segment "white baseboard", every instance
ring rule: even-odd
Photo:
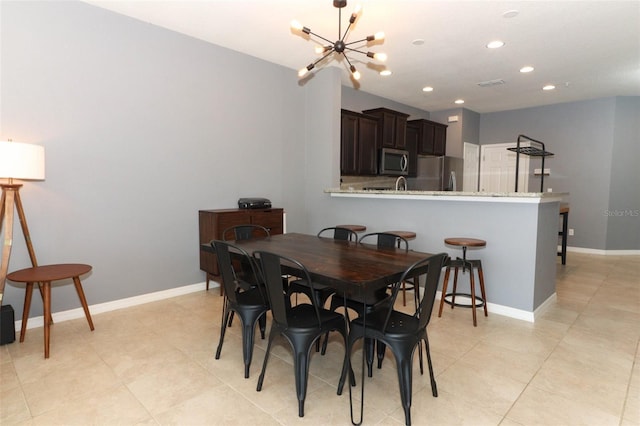
[[[555,291],[553,294],[532,312],[492,303],[487,303],[487,310],[491,313],[508,317],[533,323],[537,317],[544,313],[549,306],[556,302],[557,299]],[[471,299],[465,296],[461,297],[461,303],[468,303]],[[436,297],[439,301],[441,297],[441,291],[437,291]]]
[[[491,313],[508,317],[533,323],[535,319],[536,312],[531,312],[502,305],[491,303],[487,303],[487,311]],[[464,296],[460,298],[462,303],[466,303],[471,299]],[[436,297],[439,301],[441,297],[441,291],[437,291]],[[457,300],[460,295],[455,299]]]
[[[93,315],[125,308],[174,297],[199,291],[206,289],[206,283],[203,282],[170,289],[131,297],[114,301],[107,302],[89,306],[90,313]],[[74,309],[52,313],[53,320],[57,323],[79,318],[85,317],[82,307]],[[45,317],[41,316],[29,318],[27,329],[43,327]],[[22,324],[22,320],[19,320],[14,322],[16,331],[20,331]],[[214,281],[210,281],[210,288],[217,288],[220,284]]]
[[[640,255],[640,250],[606,250],[586,248],[574,247],[567,247],[567,252],[571,252],[588,254],[605,255],[627,256],[628,255]]]

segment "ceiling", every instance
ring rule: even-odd
[[[324,66],[341,66],[344,85],[427,111],[435,111],[462,107],[481,113],[614,96],[640,96],[640,1],[492,1],[362,0],[363,11],[351,32],[350,40],[355,41],[382,30],[386,35],[385,41],[362,49],[387,53],[386,67],[392,71],[392,76],[381,77],[366,56],[353,53],[348,55],[362,76],[359,82],[352,81],[345,62],[332,61]],[[334,42],[338,33],[338,9],[334,8],[331,0],[149,0],[145,1],[85,0],[88,3],[290,68],[292,79],[298,79],[297,71],[320,57],[314,53],[315,43],[291,31],[290,23],[294,18],[316,33]],[[357,3],[351,0],[342,11],[342,30],[346,28],[347,20]],[[498,38],[506,44],[500,49],[488,49],[485,44]],[[505,84],[482,87],[477,83],[501,79]],[[518,71],[525,65],[534,66],[534,72],[525,74]],[[556,90],[543,91],[542,86],[555,84]],[[517,11],[516,17],[504,17],[507,11]],[[421,91],[426,85],[435,89],[428,93]],[[454,105],[455,99],[464,99],[464,105]],[[304,80],[302,84],[313,84],[313,77]],[[413,44],[417,38],[425,41],[420,45]],[[321,66],[312,72],[322,72]]]

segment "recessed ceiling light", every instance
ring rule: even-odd
[[[385,70],[387,69],[383,70],[380,73],[381,76],[388,76],[392,74],[392,71],[390,70]]]
[[[494,49],[498,48],[503,47],[505,43],[499,40],[489,42],[486,46],[487,48]]]
[[[502,16],[505,18],[512,18],[518,15],[519,13],[519,11],[514,9],[515,10],[511,10],[504,12]]]
[[[553,90],[557,87],[556,86],[549,84],[550,85],[545,85],[543,88],[543,90],[548,91]]]
[[[419,46],[417,45],[422,45],[426,42],[425,41],[424,39],[417,38],[419,39],[414,39],[411,43],[414,45]]]
[[[465,101],[461,99],[458,99],[453,103],[458,104],[463,104]]]
[[[425,92],[432,92],[434,90],[433,87],[429,86],[424,86],[426,87],[423,87],[422,91]]]
[[[525,66],[520,69],[521,74],[522,73],[528,73],[533,71],[534,69],[534,67],[530,66]]]

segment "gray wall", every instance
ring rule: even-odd
[[[568,227],[575,229],[575,235],[567,237],[569,246],[604,250],[640,249],[639,238],[640,220],[636,214],[613,218],[606,213],[612,211],[638,211],[640,200],[638,195],[639,175],[637,169],[639,138],[638,126],[640,97],[618,97],[483,114],[480,119],[480,143],[485,144],[515,142],[520,133],[544,142],[547,149],[556,155],[546,159],[545,167],[551,169],[551,175],[545,178],[545,188],[552,188],[554,192],[569,192],[571,208]],[[540,167],[540,158],[531,158],[531,168]],[[540,184],[536,179],[533,186]]]
[[[241,196],[265,196],[286,210],[289,231],[311,232],[336,222],[366,222],[375,229],[399,222],[405,211],[401,204],[367,218],[331,200],[321,190],[339,185],[339,107],[357,110],[382,106],[401,110],[417,118],[428,118],[430,114],[339,85],[341,69],[327,67],[305,84],[299,84],[296,72],[79,2],[1,2],[0,7],[1,64],[0,69],[0,138],[45,145],[47,176],[44,182],[27,182],[21,192],[39,264],[82,261],[94,265],[93,273],[83,280],[90,305],[201,282],[205,279],[198,267],[197,210],[234,207]],[[621,103],[609,98],[571,106],[564,120],[552,118],[567,108],[555,106],[481,116],[482,143],[511,141],[519,132],[543,139],[572,141],[569,146],[549,145],[557,155],[553,166],[555,191],[572,191],[572,197],[596,196],[597,207],[572,200],[571,226],[576,228],[578,239],[572,245],[604,249],[607,222],[621,235],[628,235],[627,226],[637,224],[604,217],[602,210],[609,207],[609,189],[626,179],[638,178],[636,171],[610,169],[612,158],[629,158],[624,154],[635,146],[628,139],[637,135],[637,128],[627,122],[627,114],[637,114],[637,98]],[[54,289],[53,312],[79,307],[71,285]],[[16,223],[10,271],[30,265],[20,230]],[[12,304],[20,317],[24,289],[14,283],[6,285],[4,303]],[[611,194],[613,204],[624,206],[631,196],[625,192]],[[571,152],[582,165],[564,165]],[[33,302],[32,316],[41,315],[41,303]],[[595,160],[576,150],[584,144]],[[603,177],[600,171],[599,163],[607,165]],[[599,213],[585,219],[591,208]]]
[[[364,110],[382,107],[401,112],[410,115],[409,120],[418,119],[429,119],[430,115],[428,111],[422,110],[409,106],[355,89],[351,87],[343,86],[341,93],[341,108],[357,112],[361,112]]]
[[[622,249],[640,249],[640,168],[638,163],[640,159],[640,97],[621,97],[616,99],[611,176],[609,192],[609,206],[605,214],[607,218],[607,247]]]
[[[85,262],[94,266],[92,274],[83,280],[90,305],[204,281],[198,265],[198,209],[233,208],[240,196],[265,196],[288,211],[290,229],[304,228],[305,204],[299,202],[305,191],[298,183],[305,180],[305,144],[307,88],[298,86],[296,72],[79,2],[1,2],[1,89],[0,138],[42,144],[46,152],[46,181],[26,183],[21,192],[38,263]],[[54,288],[53,312],[79,307],[73,286]],[[16,222],[10,270],[30,266],[20,228]],[[16,284],[7,283],[4,304],[13,304],[19,319],[24,291]],[[32,315],[42,314],[38,298],[33,302]]]
[[[451,157],[464,158],[464,142],[479,144],[479,126],[480,114],[470,110],[462,108],[456,108],[454,109],[442,110],[431,113],[431,120],[445,124],[447,124],[447,140],[446,155]],[[458,122],[448,122],[448,118],[452,116],[458,116]]]

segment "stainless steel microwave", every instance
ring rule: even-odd
[[[379,166],[378,175],[396,176],[403,176],[408,175],[408,158],[409,154],[408,151],[388,148],[382,148],[379,152]]]

